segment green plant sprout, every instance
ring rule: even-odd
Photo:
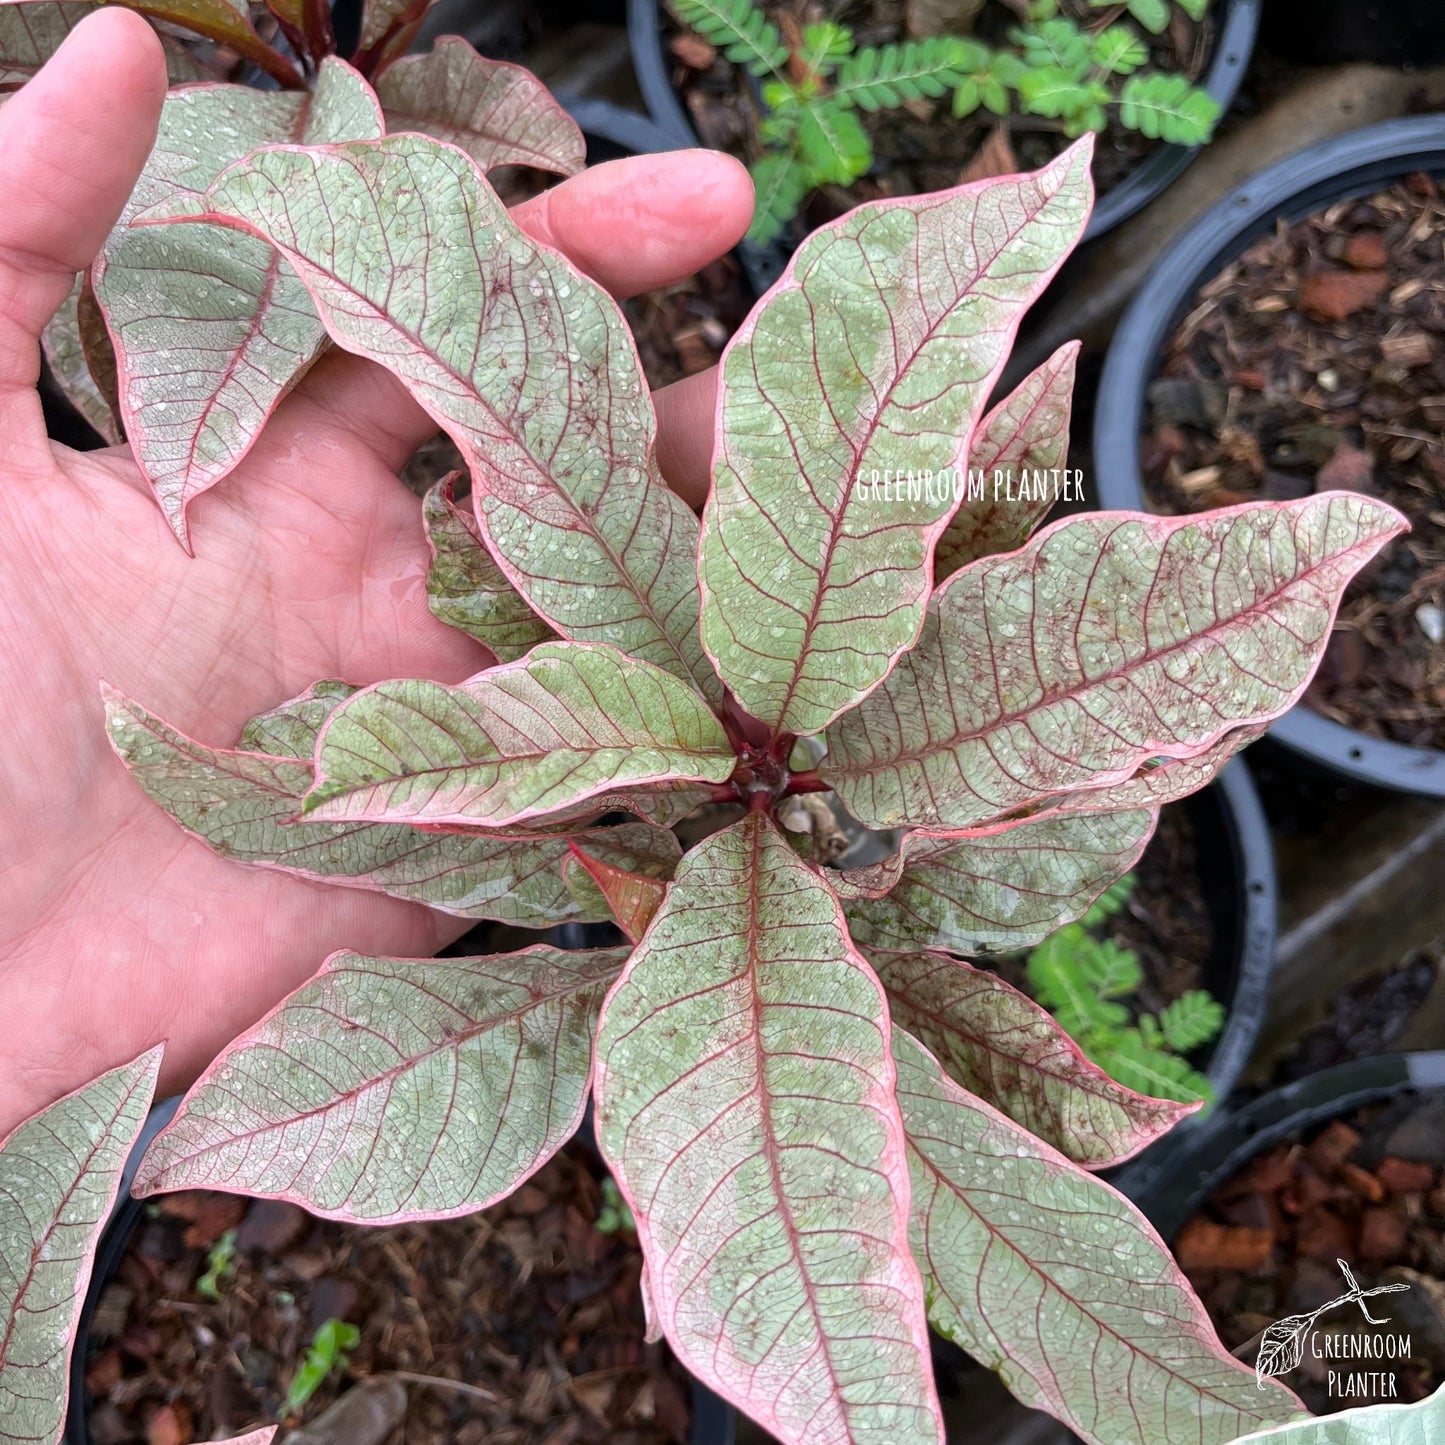
[[[631,1210],[622,1195],[616,1182],[610,1175],[601,1182],[601,1204],[595,1224],[596,1231],[605,1235],[614,1235],[623,1231],[636,1232],[636,1223]]]
[[[284,1414],[293,1414],[303,1409],[330,1375],[345,1369],[351,1352],[360,1343],[360,1331],[355,1325],[330,1317],[316,1331],[301,1367],[294,1378],[288,1393]]]
[[[1136,883],[1131,873],[1111,886],[1079,921],[1057,930],[1027,956],[1027,974],[1036,998],[1075,1041],[1087,1057],[1117,1081],[1147,1096],[1187,1103],[1202,1099],[1206,1113],[1215,1099],[1209,1080],[1189,1064],[1187,1055],[1215,1038],[1223,1027],[1226,1010],[1206,989],[1188,990],[1156,1014],[1134,1014],[1126,1002],[1143,980],[1137,954],[1094,932],[1123,909]]]
[[[1013,112],[1052,121],[1067,138],[1105,129],[1111,107],[1123,126],[1153,139],[1192,146],[1208,141],[1220,109],[1211,97],[1182,74],[1145,70],[1149,45],[1130,24],[1114,21],[1095,33],[1058,13],[1058,0],[1031,0],[1026,22],[1007,31],[1008,47],[993,48],[969,36],[945,35],[878,46],[856,46],[850,28],[828,20],[803,25],[800,44],[791,49],[756,0],[669,0],[674,14],[758,80],[766,112],[757,129],[761,151],[750,167],[756,190],[755,214],[748,238],[762,244],[778,238],[811,193],[826,185],[849,186],[870,169],[874,151],[859,114],[936,100],[952,91],[952,114],[961,119],[982,108],[1003,119]],[[1157,35],[1168,27],[1171,0],[1131,0],[1127,8],[1139,25]],[[1174,0],[1191,19],[1202,19],[1208,0]]]
[[[230,1229],[224,1232],[212,1247],[208,1255],[206,1272],[197,1280],[196,1292],[203,1299],[215,1304],[220,1301],[222,1284],[233,1271],[236,1252],[236,1230]]]

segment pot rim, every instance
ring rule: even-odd
[[[1135,296],[1110,341],[1095,406],[1093,445],[1094,481],[1101,510],[1147,511],[1139,460],[1139,438],[1144,421],[1145,395],[1157,358],[1195,292],[1252,241],[1269,230],[1281,216],[1293,223],[1336,201],[1371,192],[1414,169],[1445,171],[1445,115],[1388,120],[1326,140],[1271,165],[1224,196],[1167,248]],[[1416,747],[1367,736],[1297,705],[1271,727],[1270,738],[1352,780],[1399,791],[1445,798],[1445,750]]]
[[[664,148],[695,148],[703,143],[671,82],[661,39],[661,0],[628,0],[628,30],[634,70],[645,108],[668,143]],[[1082,241],[1094,240],[1112,230],[1162,194],[1192,162],[1202,148],[1166,143],[1157,146],[1140,164],[1096,203]],[[1255,45],[1264,0],[1219,0],[1223,12],[1213,53],[1203,79],[1204,90],[1220,105],[1221,115],[1229,109],[1245,73]],[[753,284],[760,294],[779,276],[795,246],[781,240],[765,247],[745,242],[739,248],[746,259]]]

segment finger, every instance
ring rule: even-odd
[[[90,264],[119,215],[152,147],[167,83],[164,56],[157,35],[137,13],[106,7],[81,22],[42,70],[0,110],[0,306],[0,397],[32,391],[39,377],[39,335],[68,292],[75,272]]]
[[[692,507],[699,508],[706,499],[709,488],[718,374],[717,367],[689,376],[653,394],[658,420],[657,461],[664,477],[672,488]]]
[[[695,150],[629,158],[598,165],[520,205],[512,216],[531,237],[562,252],[580,269],[619,298],[672,283],[690,275],[736,245],[751,222],[754,190],[746,169],[736,159],[719,152]]]
[[[751,182],[744,167],[730,156],[708,151],[683,151],[610,162],[581,173],[515,209],[513,217],[530,236],[560,251],[613,294],[623,296],[674,282],[691,274],[735,245],[750,224],[753,201]],[[288,404],[291,424],[311,426],[326,422],[353,432],[393,469],[398,469],[437,428],[396,379],[354,356],[334,356],[315,369]]]

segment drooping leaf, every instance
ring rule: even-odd
[[[1187,797],[1212,781],[1230,759],[1265,733],[1267,725],[1236,728],[1197,756],[1182,759],[1164,758],[1152,760],[1123,783],[1054,798],[1045,805],[1046,813],[1066,813],[1112,811],[1121,808],[1160,806]]]
[[[590,1078],[594,1021],[606,988],[621,968],[627,950],[574,951],[538,946],[515,953],[472,958],[390,959],[338,953],[311,980],[227,1048],[194,1085],[173,1121],[149,1147],[133,1189],[137,1195],[200,1187],[293,1201],[324,1217],[386,1223],[469,1214],[504,1196],[539,1168],[575,1131],[581,1120]]]
[[[907,1246],[907,1182],[887,1044],[887,1014],[880,986],[850,945],[834,897],[767,820],[753,813],[686,855],[662,907],[606,1003],[598,1034],[596,1100],[599,1142],[637,1220],[653,1319],[690,1371],[746,1410],[785,1445],[906,1445],[943,1438],[931,1378],[920,1283]]]
[[[1427,1399],[1411,1404],[1378,1404],[1349,1409],[1323,1418],[1303,1420],[1241,1437],[1231,1445],[1439,1445],[1442,1426],[1445,1421],[1445,1385]]]
[[[915,501],[885,501],[871,484],[912,468],[944,473],[965,466],[978,416],[1005,359],[1019,318],[1049,279],[1081,231],[1090,207],[1087,143],[1033,175],[984,181],[945,193],[867,204],[808,236],[784,274],[732,339],[722,361],[712,491],[706,508],[698,567],[703,590],[702,635],[707,652],[746,710],[773,727],[801,734],[815,733],[873,689],[918,635],[927,601],[929,556],[953,509],[952,486],[931,486]]]
[[[486,671],[453,688],[423,679],[378,683],[342,703],[331,716],[317,745],[317,780],[304,808],[316,818],[502,827],[572,806],[618,787],[679,780],[722,783],[736,766],[736,756],[720,723],[699,695],[671,674],[605,646],[552,641],[538,645],[519,661]]]
[[[533,928],[585,917],[564,887],[560,867],[568,855],[566,836],[499,837],[477,832],[439,832],[395,824],[382,825],[294,822],[314,775],[309,755],[301,759],[211,748],[187,738],[131,701],[111,692],[106,699],[111,743],[143,791],[183,827],[223,857],[352,887],[371,889],[467,917],[491,918]]]
[[[460,473],[454,473],[433,486],[424,499],[423,512],[433,559],[426,578],[430,611],[442,621],[480,640],[502,662],[512,661],[555,634],[516,591],[481,540],[471,509],[454,503],[453,492]]]
[[[849,933],[860,946],[890,949],[934,948],[966,954],[1023,949],[1083,914],[1096,896],[1137,862],[1158,820],[1152,809],[1032,819],[969,836],[936,836],[921,832],[907,833],[897,855],[878,864],[829,875],[846,903]]]
[[[159,1047],[104,1075],[24,1121],[0,1143],[0,1436],[11,1445],[56,1445],[64,1426],[73,1335],[89,1282],[95,1249],[116,1196],[122,1169],[147,1115],[160,1063]]]
[[[585,166],[585,142],[577,125],[537,78],[522,67],[484,58],[464,39],[443,35],[428,54],[401,57],[380,75],[376,88],[391,133],[413,130],[462,147],[484,171],[503,165],[524,165],[564,175],[573,175]]]
[[[1067,463],[1072,396],[1079,342],[1066,343],[985,416],[977,431],[968,460],[971,487],[937,545],[933,575],[940,584],[961,567],[982,557],[1008,551],[1022,545],[1049,509],[1056,494],[1053,486],[1037,487],[1030,484],[1033,477],[1062,470]]]
[[[357,691],[356,687],[338,680],[326,679],[317,682],[300,695],[254,717],[243,726],[238,745],[239,750],[308,761],[313,758],[317,739],[326,721],[339,704]]]
[[[402,135],[371,143],[260,152],[223,175],[207,196],[207,218],[267,236],[305,280],[334,340],[390,369],[459,445],[472,478],[475,510],[489,549],[529,604],[563,636],[610,644],[718,693],[697,636],[696,519],[662,481],[652,458],[656,427],[650,397],[625,320],[610,297],[556,253],[530,240],[517,228],[470,158],[425,136]],[[403,250],[416,257],[403,285],[392,258]]]
[[[937,593],[919,643],[875,693],[828,732],[829,751],[820,768],[853,816],[869,826],[969,827],[1063,792],[1124,782],[1151,758],[1190,758],[1216,746],[1231,729],[1268,722],[1288,709],[1303,692],[1323,650],[1344,584],[1405,524],[1394,509],[1358,493],[1325,493],[1293,503],[1247,505],[1192,519],[1095,513],[1051,525],[1020,552],[976,562],[955,574]]]
[[[657,867],[643,872],[597,854],[595,849],[574,844],[563,873],[570,891],[588,911],[602,911],[612,918],[629,940],[635,943],[642,937],[662,903],[666,893],[666,878],[671,876],[675,862],[662,873]]]
[[[1049,1412],[1093,1445],[1221,1445],[1244,1430],[1285,1421],[1301,1413],[1295,1397],[1273,1381],[1257,1390],[1253,1372],[1232,1358],[1218,1341],[1204,1309],[1152,1227],[1121,1195],[955,1084],[913,1038],[894,1029],[899,1099],[907,1135],[913,1186],[913,1246],[929,1284],[929,1314],[934,1325],[998,1375],[1020,1401]]]
[[[178,537],[187,544],[186,508],[195,497],[224,478],[250,449],[275,407],[318,355],[326,336],[304,288],[270,247],[254,238],[211,227],[132,226],[136,217],[174,206],[191,209],[220,170],[258,146],[281,141],[312,142],[382,134],[381,113],[368,86],[346,63],[330,57],[321,66],[315,94],[266,92],[242,85],[210,85],[179,90],[166,97],[157,144],[127,208],[95,266],[95,292],[117,342],[122,416],[140,466]]]
[[[1148,1098],[1121,1086],[1090,1061],[1042,1008],[994,974],[937,953],[869,953],[870,960],[887,990],[892,1021],[926,1045],[953,1080],[1074,1160],[1090,1168],[1110,1168],[1132,1156],[1172,1128],[1191,1108]]]
[[[119,418],[115,355],[86,274],[80,274],[62,306],[41,334],[44,354],[52,375],[67,399],[105,442],[114,445],[123,440]]]

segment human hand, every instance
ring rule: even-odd
[[[161,1092],[184,1086],[224,1045],[343,946],[377,954],[428,955],[464,929],[464,922],[373,893],[337,888],[225,861],[182,832],[135,787],[108,746],[98,685],[102,677],[201,740],[229,747],[246,719],[328,676],[359,684],[407,674],[457,682],[491,661],[481,647],[431,618],[424,587],[428,556],[417,502],[396,473],[434,426],[386,372],[340,351],[325,356],[284,403],[237,473],[191,506],[194,560],[181,550],[124,447],[81,454],[47,441],[38,396],[39,334],[114,223],[150,150],[167,79],[155,33],[133,13],[109,7],[81,24],[50,64],[0,111],[0,487],[0,690],[5,720],[0,773],[0,1135],[37,1108],[161,1040],[168,1042]],[[617,162],[591,170],[517,209],[517,221],[620,296],[681,279],[733,245],[749,224],[752,191],[742,166],[718,154],[695,152]],[[694,503],[706,486],[713,379],[704,375],[658,395],[659,459],[668,478]]]

